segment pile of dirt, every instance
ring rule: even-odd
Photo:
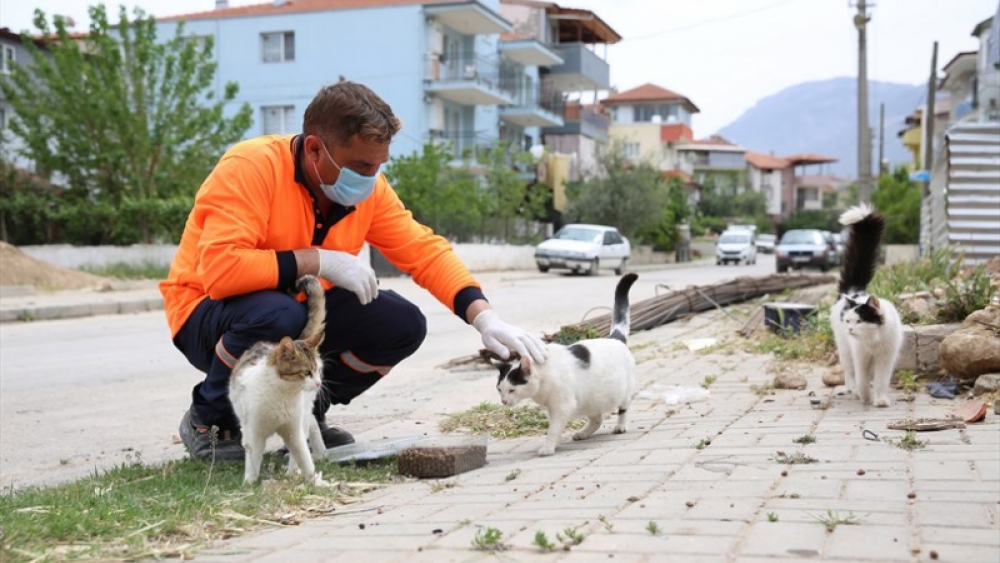
[[[108,283],[110,279],[84,272],[64,268],[30,257],[16,247],[0,240],[0,286],[32,285],[39,289],[53,290],[95,288],[100,287]]]

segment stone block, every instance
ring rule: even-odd
[[[944,324],[913,326],[903,326],[903,333],[904,337],[902,348],[896,366],[896,370],[910,370],[918,374],[935,374],[941,369],[938,358],[939,347],[942,341],[957,330],[960,325],[956,323]]]

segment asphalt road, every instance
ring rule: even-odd
[[[182,457],[186,453],[176,438],[178,421],[190,402],[190,389],[202,377],[172,345],[162,312],[5,324],[0,335],[0,487],[51,484],[84,476],[136,457],[150,463]],[[430,421],[481,402],[494,400],[493,371],[485,369],[448,370],[439,367],[449,360],[475,353],[481,346],[478,334],[408,279],[382,279],[381,288],[395,290],[417,303],[428,317],[429,334],[421,350],[396,368],[384,381],[346,407],[335,407],[328,416],[365,440],[403,432],[436,433]],[[617,278],[611,271],[592,277],[532,271],[485,273],[478,276],[495,309],[505,320],[540,333],[553,333],[561,326],[609,311]],[[739,275],[766,275],[774,272],[773,256],[760,256],[755,266],[719,266],[706,262],[685,266],[635,268],[641,274],[630,295],[634,302],[674,289],[723,281]]]

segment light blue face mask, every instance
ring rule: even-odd
[[[346,207],[355,206],[367,199],[373,191],[379,172],[371,176],[364,176],[348,168],[339,166],[332,157],[325,145],[323,145],[324,151],[340,172],[338,178],[334,184],[324,184],[314,162],[314,170],[320,183],[320,187],[326,197]]]

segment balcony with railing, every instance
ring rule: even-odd
[[[562,108],[563,126],[547,127],[542,130],[544,135],[581,135],[593,139],[602,141],[607,139],[610,125],[610,117],[592,108],[574,102],[564,103]]]
[[[427,74],[425,78],[425,92],[461,105],[509,105],[513,103],[513,92],[502,89],[499,64],[495,57],[486,57],[478,53],[466,52],[444,56],[431,55],[427,59]]]
[[[512,89],[513,104],[500,108],[500,118],[509,123],[522,127],[559,127],[564,125],[563,112],[565,104],[561,97],[553,94],[545,94],[538,88],[523,87]]]
[[[476,161],[499,143],[499,139],[494,132],[483,130],[476,131],[470,130],[456,130],[454,131],[432,131],[428,136],[428,140],[443,147],[455,160]]]
[[[552,45],[552,50],[564,61],[560,64],[549,67],[546,75],[547,79],[556,90],[564,92],[571,92],[606,89],[610,88],[610,68],[607,62],[602,59],[583,43],[565,43]]]

